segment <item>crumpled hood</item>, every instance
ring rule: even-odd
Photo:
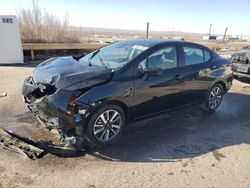
[[[246,56],[250,57],[250,50],[239,50],[241,51],[237,51],[233,53],[232,52],[232,56],[241,56],[245,57]]]
[[[84,65],[80,63],[71,57],[61,57],[59,58],[52,58],[38,65],[33,72],[33,79],[35,83],[55,85],[56,88],[63,89],[74,90],[81,89],[89,87],[106,82],[111,78],[112,74],[112,69],[105,69],[94,66],[88,66],[88,62]]]

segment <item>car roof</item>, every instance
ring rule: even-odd
[[[132,39],[128,41],[132,41],[140,43],[151,43],[149,44],[153,45],[164,43],[168,43],[179,42],[182,40],[165,39],[161,38],[152,38],[148,39],[144,38],[141,38],[137,39]]]
[[[184,44],[197,46],[197,47],[205,49],[211,53],[215,55],[217,54],[212,50],[205,46],[201,44],[189,41],[180,40],[174,39],[155,38],[145,39],[147,38],[141,38],[139,39],[135,39],[125,40],[128,42],[137,43],[135,44],[141,45],[145,45],[151,47],[152,47],[163,44]]]
[[[201,45],[200,44],[188,41],[179,40],[175,39],[171,39],[157,38],[152,38],[148,39],[144,38],[139,38],[141,39],[131,39],[126,41],[129,41],[140,44],[146,44],[150,46],[153,46],[161,44],[167,44],[176,43],[191,44],[203,46]]]

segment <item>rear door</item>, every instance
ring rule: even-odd
[[[182,71],[184,75],[183,79],[184,83],[183,92],[182,91],[183,99],[184,103],[187,104],[198,102],[203,100],[205,96],[207,91],[210,86],[212,78],[208,75],[211,71],[211,67],[210,63],[209,63],[212,57],[211,53],[207,50],[198,45],[190,44],[184,44],[182,50],[182,55],[183,61],[184,63],[182,67]]]
[[[147,56],[142,60],[135,65],[135,82],[134,105],[134,116],[138,118],[144,116],[162,111],[166,109],[175,107],[181,105],[182,101],[181,96],[181,91],[183,86],[181,76],[181,74],[178,69],[179,65],[179,54],[178,52],[179,46],[175,45],[167,45],[159,48]],[[152,69],[159,68],[162,72],[158,75],[147,75],[146,70]]]

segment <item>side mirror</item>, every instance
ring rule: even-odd
[[[154,66],[156,67],[150,67],[145,69],[144,71],[145,75],[150,76],[158,76],[162,74],[162,69],[158,67]]]

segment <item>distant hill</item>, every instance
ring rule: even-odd
[[[75,30],[83,32],[89,33],[102,34],[106,33],[107,34],[113,33],[114,34],[135,34],[133,35],[139,34],[143,34],[146,32],[142,30],[135,30],[123,29],[107,28],[103,28],[81,27],[74,27]],[[153,35],[163,35],[180,36],[201,36],[206,35],[203,33],[195,33],[191,32],[173,31],[154,31],[150,30],[150,34]]]

